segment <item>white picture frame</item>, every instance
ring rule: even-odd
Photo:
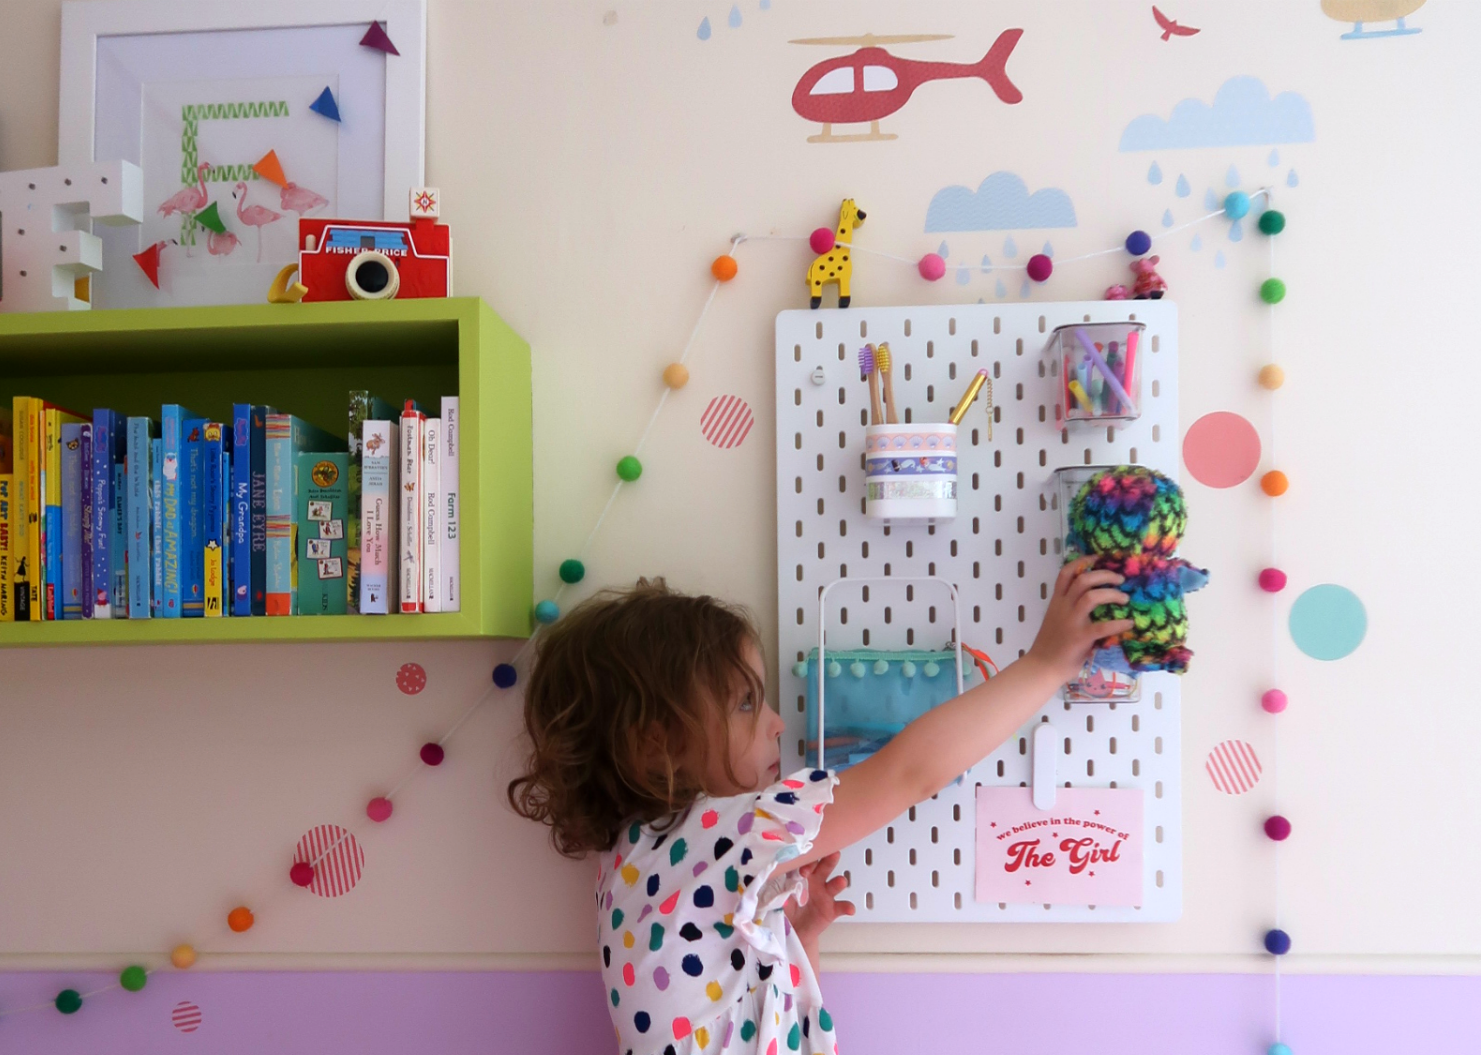
[[[304,216],[406,221],[409,189],[425,184],[426,0],[264,0],[246,5],[209,0],[67,0],[63,3],[58,132],[62,164],[121,159],[140,165],[145,181],[145,222],[139,227],[102,232],[104,266],[92,285],[92,305],[99,308],[262,303],[279,268],[298,259],[297,219]],[[192,208],[168,208],[184,187],[183,169],[194,167],[192,157],[208,168],[194,200],[216,205],[226,231],[216,236],[194,223]],[[269,148],[278,154],[295,196],[251,170]],[[362,46],[358,42],[374,21],[383,27],[398,55]],[[310,106],[324,86],[331,89],[341,117],[336,122]],[[158,288],[133,256],[158,246]]]

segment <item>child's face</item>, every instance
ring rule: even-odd
[[[729,724],[730,766],[738,783],[732,782],[725,771],[723,759],[711,757],[707,785],[718,795],[730,795],[759,790],[777,781],[780,773],[780,737],[785,727],[777,711],[767,706],[764,698],[753,698],[749,689],[739,689],[729,702],[727,720]],[[765,675],[760,650],[752,643],[747,643],[745,650],[746,661],[754,670],[758,683],[764,685]]]

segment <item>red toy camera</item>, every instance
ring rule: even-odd
[[[380,300],[451,296],[452,270],[449,227],[437,223],[436,191],[425,189],[413,195],[412,219],[409,223],[301,218],[299,222],[300,255],[298,280],[308,287],[302,301]]]

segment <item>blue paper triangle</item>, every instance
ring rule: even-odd
[[[323,91],[309,107],[313,111],[339,123],[341,119],[338,107],[330,89],[327,85]]]

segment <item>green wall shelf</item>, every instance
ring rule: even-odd
[[[460,554],[463,594],[459,613],[0,623],[0,646],[524,637],[530,633],[533,601],[533,486],[531,364],[528,344],[477,297],[335,303],[0,314],[0,398],[7,406],[15,395],[37,396],[86,414],[98,406],[158,419],[161,403],[180,403],[229,423],[231,402],[266,403],[299,415],[336,434],[346,433],[348,391],[363,387],[389,400],[413,398],[434,409],[443,395],[459,394],[462,421]]]

